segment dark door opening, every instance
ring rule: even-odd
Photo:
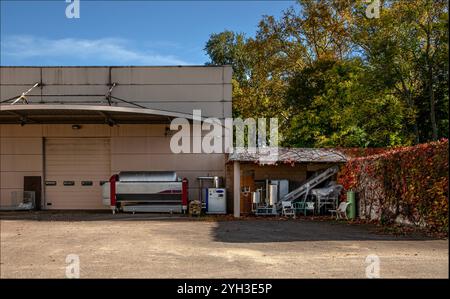
[[[35,210],[40,210],[41,208],[41,192],[42,194],[41,177],[39,176],[24,176],[24,191],[33,191],[35,194]]]

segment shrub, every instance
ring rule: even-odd
[[[360,214],[362,218],[379,221],[388,224],[396,222],[425,226],[432,231],[448,233],[448,165],[449,157],[448,139],[443,139],[439,141],[407,147],[399,147],[370,156],[350,158],[341,170],[338,176],[339,183],[343,185],[346,190],[354,190],[358,194],[360,201]]]

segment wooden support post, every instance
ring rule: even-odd
[[[233,169],[234,171],[234,178],[233,187],[234,193],[233,191],[234,205],[233,203],[234,209],[234,217],[239,219],[240,215],[240,193],[241,189],[240,182],[240,162],[238,161],[234,161]]]

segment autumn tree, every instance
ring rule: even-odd
[[[233,91],[233,114],[244,117],[279,117],[282,142],[290,146],[358,146],[362,147],[408,145],[448,136],[448,10],[444,0],[381,1],[381,13],[379,18],[368,18],[366,14],[367,1],[333,0],[299,0],[296,5],[285,11],[279,19],[269,16],[262,17],[255,36],[246,38],[244,34],[227,31],[212,35],[205,48],[211,60],[209,64],[231,64],[234,70]]]

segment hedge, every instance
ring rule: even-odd
[[[346,190],[354,190],[359,198],[360,214],[361,219],[377,220],[384,224],[389,224],[394,222],[412,224],[425,227],[432,231],[448,234],[448,197],[449,191],[448,182],[449,146],[447,138],[439,141],[407,147],[400,147],[377,154],[364,157],[350,158],[341,170],[338,176],[339,183],[343,185]]]

